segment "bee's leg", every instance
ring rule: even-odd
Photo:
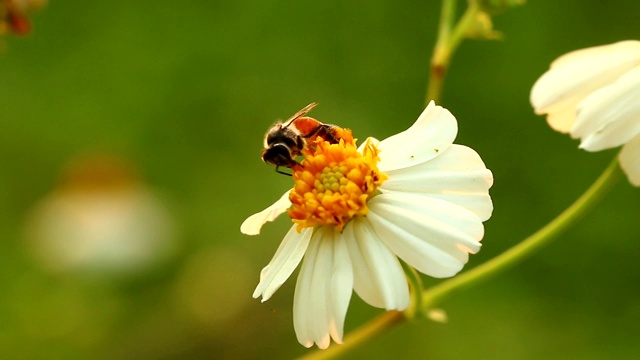
[[[279,170],[279,166],[276,166],[276,171],[277,173],[289,176],[292,176],[292,174]]]
[[[314,138],[318,136],[324,139],[330,143],[335,144],[339,143],[340,137],[336,136],[336,132],[337,126],[329,124],[319,124],[314,130],[304,137],[307,138]]]

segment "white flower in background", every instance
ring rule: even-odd
[[[452,144],[457,134],[457,121],[449,111],[431,102],[411,128],[382,141],[369,138],[358,149],[350,139],[334,145],[317,139],[315,149],[306,151],[301,169],[294,171],[295,186],[270,207],[248,218],[240,228],[244,234],[257,235],[263,225],[286,211],[295,223],[286,235],[270,263],[262,270],[259,283],[253,295],[267,301],[286,280],[304,257],[296,286],[293,306],[294,326],[299,342],[307,348],[314,344],[323,349],[329,346],[331,337],[337,344],[342,341],[344,320],[353,289],[365,301],[371,305],[389,310],[405,310],[409,304],[409,289],[399,258],[422,273],[439,278],[454,276],[468,260],[468,254],[478,252],[484,232],[483,222],[491,216],[493,207],[488,191],[494,181],[492,175],[475,151],[465,146]]]
[[[163,204],[152,190],[139,181],[130,167],[120,160],[106,156],[84,156],[73,162],[66,172],[61,185],[37,204],[28,220],[26,229],[32,252],[38,261],[48,270],[59,273],[70,272],[110,276],[133,275],[144,271],[171,255],[176,247],[171,218]]]
[[[629,40],[607,45],[588,48],[567,53],[552,62],[550,69],[537,80],[532,89],[530,100],[537,114],[548,114],[547,120],[552,128],[560,132],[569,133],[573,138],[580,139],[580,148],[593,152],[616,147],[623,145],[619,158],[621,166],[634,186],[640,186],[640,41]]]

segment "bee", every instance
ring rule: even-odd
[[[287,167],[293,169],[300,165],[296,159],[296,157],[301,155],[304,148],[309,146],[318,136],[332,144],[339,143],[340,139],[346,136],[346,130],[335,125],[325,124],[313,118],[304,116],[314,108],[318,103],[313,102],[297,112],[286,121],[277,123],[269,130],[265,136],[264,143],[264,148],[262,152],[262,160],[267,164],[276,166],[276,172],[282,174],[291,176],[291,174],[281,171],[279,167]]]

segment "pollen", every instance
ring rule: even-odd
[[[368,212],[367,201],[376,194],[376,190],[387,178],[386,174],[380,172],[377,167],[378,158],[378,150],[372,142],[368,141],[360,153],[357,149],[356,142],[349,131],[340,140],[338,144],[333,144],[319,137],[314,141],[312,145],[303,150],[304,159],[293,173],[294,187],[290,194],[290,199],[292,206],[288,211],[289,215],[296,224],[298,232],[307,227],[324,226],[333,226],[340,232],[349,220],[357,216],[365,216]]]

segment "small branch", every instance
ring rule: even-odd
[[[455,0],[444,0],[441,12],[438,37],[431,60],[430,66],[430,74],[425,102],[427,105],[431,99],[440,104],[444,81],[449,65],[452,56],[464,38],[470,28],[473,26],[480,11],[480,8],[475,1],[470,1],[468,6],[460,20],[452,30],[455,14]]]

